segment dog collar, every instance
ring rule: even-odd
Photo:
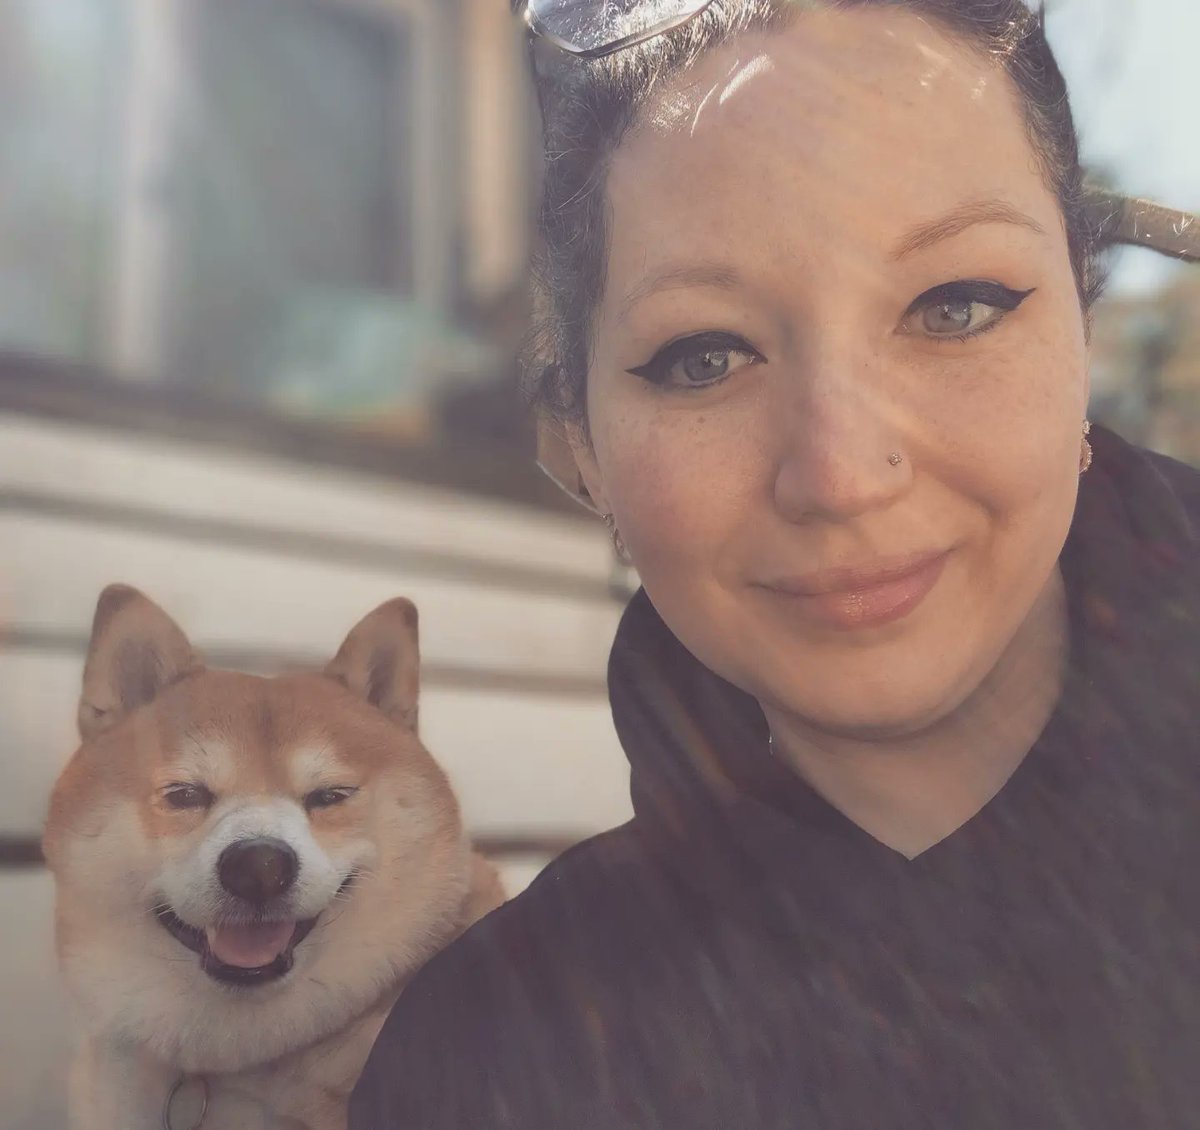
[[[169,1092],[164,1103],[162,1122],[163,1130],[202,1130],[209,1104],[209,1091],[207,1081],[203,1076],[188,1076],[181,1073]]]

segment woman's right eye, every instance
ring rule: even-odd
[[[684,389],[699,389],[716,385],[741,369],[765,359],[740,337],[726,333],[703,333],[675,340],[662,348],[646,364],[627,370],[632,374],[643,378],[658,386]]]

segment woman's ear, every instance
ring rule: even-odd
[[[611,511],[604,484],[604,480],[597,461],[594,449],[582,426],[571,424],[566,428],[569,447],[578,478],[589,500],[590,506],[603,516]]]
[[[557,485],[582,505],[600,514],[605,513],[602,480],[590,445],[582,426],[567,424],[543,415],[537,424],[537,462],[542,471]]]

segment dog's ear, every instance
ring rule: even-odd
[[[95,611],[78,712],[78,728],[85,741],[107,729],[135,709],[153,700],[163,688],[202,666],[185,635],[169,616],[139,591],[126,585],[110,585],[101,593]]]
[[[417,727],[419,678],[418,618],[415,606],[408,599],[396,598],[383,604],[367,615],[352,629],[334,658],[325,669],[325,674],[341,683],[394,720],[415,732]]]

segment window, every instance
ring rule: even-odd
[[[164,368],[175,378],[199,387],[249,387],[267,399],[296,393],[295,383],[342,359],[364,316],[397,316],[414,297],[412,160],[399,159],[413,150],[413,29],[409,23],[341,7],[291,0],[202,0],[191,7],[187,77],[180,95],[170,181],[165,189],[172,212],[169,283],[164,312],[169,331]]]
[[[0,195],[0,341],[6,349],[50,354],[77,361],[96,359],[104,352],[106,316],[105,291],[116,264],[113,221],[119,191],[118,166],[107,157],[120,132],[122,103],[128,93],[125,62],[129,40],[126,5],[120,0],[10,0],[0,10],[0,172],[5,189]]]
[[[7,190],[0,199],[0,349],[90,364],[109,375],[282,413],[382,428],[392,437],[426,434],[435,396],[493,378],[504,366],[504,354],[456,320],[459,228],[481,209],[454,175],[463,131],[477,114],[454,59],[455,0],[14,0],[0,14],[0,152]]]

